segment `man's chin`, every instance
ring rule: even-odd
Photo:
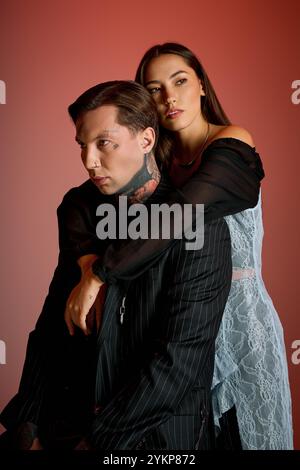
[[[93,183],[100,192],[105,195],[111,195],[115,193],[115,190],[114,190],[106,184],[101,184],[103,185],[98,184],[94,181],[92,180]]]
[[[98,187],[97,185],[98,190],[104,195],[111,195],[115,194],[115,191],[109,190],[108,188]]]

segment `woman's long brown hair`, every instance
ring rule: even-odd
[[[164,54],[174,54],[183,58],[189,67],[193,69],[198,77],[201,81],[205,94],[201,100],[201,110],[205,120],[213,124],[220,125],[229,125],[230,122],[219,101],[206,72],[201,63],[194,53],[186,47],[177,43],[163,43],[165,44],[152,46],[144,55],[137,69],[135,80],[144,86],[144,78],[147,67],[151,60]],[[157,159],[167,165],[171,158],[174,141],[173,133],[165,129],[160,126],[160,136],[157,148]]]

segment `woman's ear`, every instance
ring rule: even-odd
[[[206,96],[206,93],[205,93],[203,85],[201,80],[199,78],[200,88],[200,96]]]
[[[149,154],[152,150],[154,146],[155,142],[156,136],[154,129],[151,127],[149,127],[142,131],[141,136],[141,144],[143,151],[144,154]]]

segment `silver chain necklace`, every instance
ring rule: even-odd
[[[184,163],[181,163],[178,161],[178,165],[184,168],[192,166],[195,162],[201,155],[206,143],[208,139],[210,127],[208,122],[207,125],[207,132],[204,140],[199,150],[194,158],[188,162]],[[179,159],[175,159],[177,160]]]

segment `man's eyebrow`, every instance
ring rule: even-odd
[[[118,129],[106,129],[103,131],[93,139],[95,140],[103,138],[108,137],[112,134],[114,133],[118,133]],[[78,143],[83,143],[77,135],[75,137],[75,141]]]
[[[172,74],[169,78],[170,79],[174,78],[176,76],[181,73],[185,73],[188,74],[188,72],[183,70],[180,70]],[[150,84],[156,83],[160,83],[160,81],[158,80],[153,80],[148,82],[144,85],[146,86]]]
[[[112,128],[114,129],[107,129],[103,130],[101,134],[99,135],[101,136],[103,135],[107,135],[111,133],[116,133],[120,131],[116,128]]]
[[[93,139],[95,141],[99,139],[103,139],[109,137],[110,137],[114,134],[117,134],[119,132],[118,129],[108,129],[104,130]]]

